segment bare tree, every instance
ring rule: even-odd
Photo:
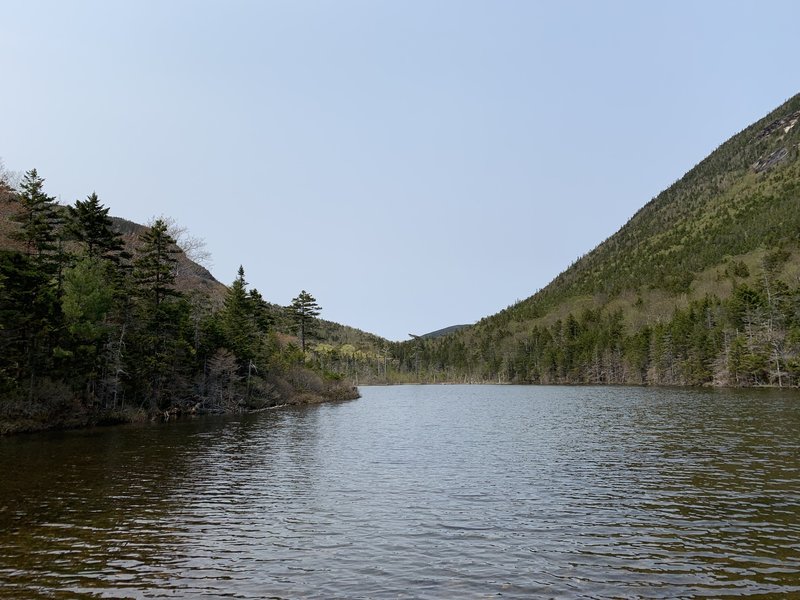
[[[0,196],[13,190],[17,189],[22,178],[22,174],[18,172],[8,170],[5,165],[1,157],[0,159]]]
[[[190,260],[210,270],[213,265],[211,253],[207,248],[205,240],[199,237],[190,234],[187,227],[179,224],[174,218],[162,215],[158,217],[153,217],[148,224],[150,228],[158,219],[167,225],[167,232],[175,241],[177,245]]]

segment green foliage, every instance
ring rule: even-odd
[[[510,381],[520,383],[652,384],[667,385],[728,385],[735,386],[778,385],[800,385],[800,296],[800,286],[791,288],[781,280],[772,282],[773,304],[771,308],[763,292],[741,285],[726,301],[712,295],[692,302],[684,308],[676,309],[670,320],[625,332],[623,311],[587,310],[577,316],[571,313],[548,326],[536,326],[512,336],[506,331],[497,333],[485,343],[470,346],[456,336],[396,345],[392,352],[404,370],[422,380]]]
[[[269,313],[269,307],[257,290],[247,291],[244,269],[240,266],[235,280],[229,288],[222,307],[217,316],[220,329],[222,345],[231,351],[238,362],[241,372],[251,379],[254,366],[258,370],[258,363],[262,363],[262,368],[267,367],[263,357],[268,353],[267,337],[272,319]]]
[[[784,248],[777,248],[770,251],[764,256],[763,263],[764,272],[770,277],[774,277],[786,263],[790,257],[790,253]]]
[[[35,256],[41,260],[56,250],[57,231],[60,221],[57,211],[54,197],[46,195],[43,190],[44,179],[39,176],[35,168],[26,172],[20,185],[20,192],[15,196],[20,210],[13,218],[21,226],[13,236],[24,244],[26,254]],[[42,261],[45,267],[46,262]]]
[[[114,295],[108,265],[97,258],[89,256],[79,260],[64,273],[64,290],[62,300],[62,309],[69,332],[81,340],[92,342],[102,338],[107,329],[106,318],[113,305]]]
[[[573,264],[538,293],[466,329],[437,340],[414,341],[391,347],[400,370],[412,378],[425,380],[542,382],[546,383],[638,383],[698,385],[795,385],[799,347],[788,340],[800,306],[793,282],[798,282],[800,249],[800,127],[793,124],[800,109],[800,94],[730,140],[636,213],[618,232]],[[766,160],[777,152],[784,158],[778,162]]]
[[[220,312],[220,320],[226,345],[240,361],[247,363],[254,358],[256,351],[254,343],[257,332],[246,288],[247,283],[244,278],[244,269],[240,265],[237,277],[231,286],[225,299],[223,308]]]
[[[20,429],[58,424],[71,425],[94,421],[117,421],[128,414],[170,415],[182,410],[234,411],[258,409],[289,402],[300,393],[305,400],[355,397],[334,363],[329,371],[286,338],[282,325],[283,310],[267,303],[257,289],[248,291],[242,267],[217,311],[214,300],[199,293],[182,294],[176,287],[177,259],[181,252],[162,218],[141,234],[135,225],[123,222],[128,234],[138,238],[134,256],[127,252],[122,238],[95,193],[63,211],[43,191],[44,180],[34,170],[27,173],[17,193],[4,184],[0,191],[14,209],[12,238],[20,242],[18,249],[0,250],[0,420],[5,428]],[[301,344],[318,323],[319,306],[309,293],[301,293],[291,315],[301,319]],[[325,332],[343,332],[346,328],[325,324]]]
[[[58,316],[54,305],[55,293],[47,273],[43,272],[35,258],[23,253],[2,251],[0,255],[0,277],[2,281],[0,292],[0,368],[6,379],[7,387],[20,388],[30,381],[29,392],[40,373],[47,369],[51,361],[48,351],[49,341],[58,323]]]
[[[749,277],[750,273],[748,266],[742,261],[735,261],[731,267],[730,274],[736,277],[741,278],[745,278]]]
[[[123,253],[123,243],[120,235],[114,230],[111,219],[108,215],[109,209],[100,204],[97,194],[93,193],[84,201],[77,200],[74,207],[68,207],[69,219],[67,226],[67,233],[84,246],[86,254],[90,257],[102,257],[117,261]]]
[[[320,306],[304,289],[286,309],[268,304],[256,289],[248,291],[242,267],[219,306],[198,294],[184,295],[176,289],[178,247],[161,219],[140,235],[132,264],[105,208],[95,194],[64,209],[44,192],[44,181],[34,169],[26,173],[16,190],[0,180],[0,196],[14,208],[9,226],[18,245],[0,250],[0,414],[45,415],[57,411],[99,420],[145,406],[152,416],[179,409],[246,410],[287,402],[299,393],[306,399],[352,397],[351,381],[498,381],[503,382],[704,385],[799,385],[800,376],[800,126],[788,126],[800,109],[800,95],[731,139],[639,211],[617,233],[568,268],[544,289],[471,327],[434,338],[394,343],[319,319]]]
[[[137,257],[134,263],[134,277],[140,297],[151,304],[156,310],[166,298],[178,295],[174,288],[175,278],[174,266],[177,261],[176,255],[179,251],[175,244],[175,240],[168,234],[167,226],[163,220],[158,219],[142,237]]]
[[[304,353],[306,349],[306,338],[313,334],[314,326],[314,319],[319,315],[321,310],[314,297],[303,289],[298,296],[293,299],[292,304],[287,308],[292,320],[296,324],[301,343],[301,349]]]

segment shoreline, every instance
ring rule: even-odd
[[[69,415],[59,414],[55,411],[38,419],[31,416],[16,418],[0,417],[0,437],[48,432],[98,428],[147,423],[155,425],[182,420],[204,417],[241,415],[252,414],[290,407],[355,400],[361,397],[358,386],[339,386],[328,390],[326,394],[301,391],[279,404],[249,409],[236,410],[213,409],[201,407],[202,401],[196,403],[190,408],[177,404],[157,413],[149,413],[142,408],[127,408],[94,412],[76,413]]]

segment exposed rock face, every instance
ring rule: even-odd
[[[769,170],[788,159],[789,155],[789,151],[787,147],[783,147],[778,149],[766,156],[761,158],[752,165],[752,169],[757,173],[761,173]]]
[[[793,129],[800,120],[800,111],[795,111],[785,116],[775,120],[759,131],[754,140],[755,143],[762,140],[777,133],[777,137],[773,141],[778,143],[784,140],[785,136]],[[758,160],[751,165],[752,170],[759,174],[770,170],[791,158],[792,154],[796,154],[797,147],[790,145],[777,148],[768,153],[763,154]]]
[[[758,141],[768,136],[777,131],[782,129],[784,134],[789,132],[796,124],[800,119],[800,111],[795,111],[795,112],[774,121],[769,124],[757,134],[755,141]]]

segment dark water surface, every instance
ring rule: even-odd
[[[800,597],[800,392],[489,386],[405,386],[362,389],[363,398],[353,402],[282,410],[237,418],[209,418],[179,423],[0,438],[0,598],[565,598]]]

